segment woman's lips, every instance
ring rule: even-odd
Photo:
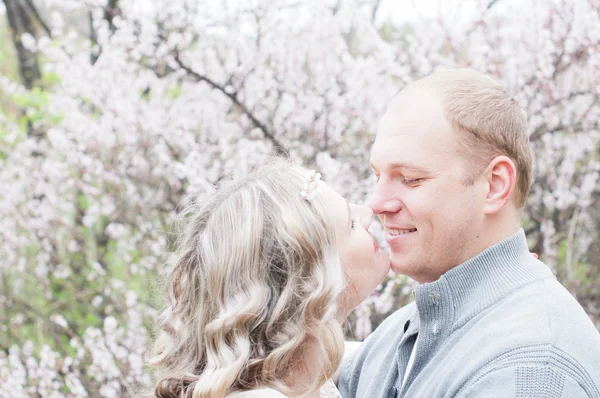
[[[377,252],[378,252],[379,248],[379,246],[376,240],[374,240],[374,251]]]

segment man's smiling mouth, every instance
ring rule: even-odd
[[[415,232],[418,230],[415,228],[411,229],[391,229],[387,230],[387,235],[391,237],[399,236],[414,232]]]

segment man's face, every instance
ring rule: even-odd
[[[391,267],[395,272],[405,274],[422,283],[437,280],[442,273],[476,255],[476,242],[482,227],[484,214],[485,187],[480,178],[468,186],[466,181],[470,166],[469,160],[459,154],[459,144],[450,124],[445,118],[439,98],[432,93],[411,91],[403,93],[393,101],[380,123],[371,156],[371,165],[378,181],[369,205],[379,217],[386,230],[386,235],[391,254]]]

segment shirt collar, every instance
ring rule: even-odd
[[[520,229],[517,233],[486,249],[474,257],[446,272],[437,281],[420,285],[415,291],[415,300],[419,315],[419,323],[442,323],[447,327],[449,323],[453,324],[453,329],[461,326],[474,316],[514,291],[531,282],[548,277],[553,277],[549,269],[540,261],[533,258],[529,251],[524,231]]]

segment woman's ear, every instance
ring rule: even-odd
[[[516,168],[512,160],[506,156],[497,156],[489,164],[485,172],[486,182],[488,190],[485,201],[484,210],[486,214],[494,214],[500,211],[510,200],[516,184]]]

